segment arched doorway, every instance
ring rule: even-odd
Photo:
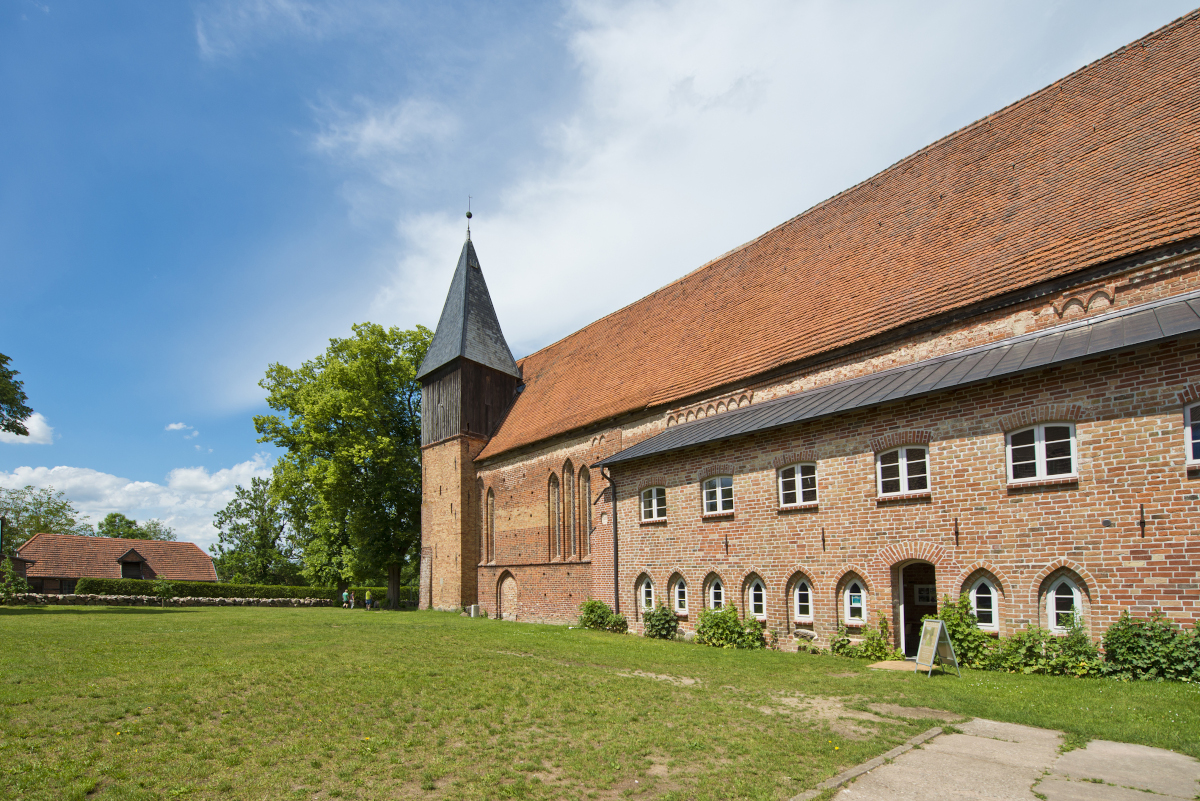
[[[899,624],[900,646],[906,655],[911,657],[916,655],[919,642],[922,618],[926,615],[937,614],[936,574],[934,565],[924,561],[912,561],[900,565],[897,572],[898,596],[900,600]]]
[[[501,619],[515,620],[518,606],[518,587],[515,577],[506,571],[500,580],[497,591],[497,617]]]

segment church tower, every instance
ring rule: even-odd
[[[477,567],[481,559],[480,502],[474,462],[513,401],[521,382],[519,370],[503,335],[469,234],[460,256],[437,328],[417,377],[422,383],[422,489],[420,601],[421,608],[450,609],[477,603]]]

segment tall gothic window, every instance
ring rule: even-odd
[[[486,536],[485,549],[486,547],[485,561],[490,562],[495,562],[495,509],[494,492],[490,487],[486,496],[485,520]]]
[[[552,473],[548,485],[548,524],[549,554],[551,559],[561,557],[561,513],[560,486],[558,476]]]
[[[586,559],[590,554],[590,536],[592,528],[592,503],[590,483],[590,472],[585,464],[580,470],[578,478],[579,489],[578,494],[579,513],[578,520],[579,540],[580,544],[579,551],[581,557]]]
[[[577,552],[575,538],[574,469],[571,461],[567,460],[563,467],[563,489],[564,497],[562,507],[562,518],[563,540],[562,549],[564,556],[575,556]]]

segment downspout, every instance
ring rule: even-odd
[[[614,606],[614,613],[620,614],[619,599],[619,554],[616,486],[610,471],[606,473],[606,467],[601,466],[601,475],[610,485],[612,504],[613,557]]]

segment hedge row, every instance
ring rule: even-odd
[[[341,593],[335,588],[239,584],[215,582],[194,582],[170,581],[172,597],[255,598],[316,598],[327,599],[341,605]],[[136,579],[113,579],[81,578],[75,588],[76,594],[116,595],[154,595],[156,582]],[[386,601],[387,587],[351,587],[360,606],[367,590],[371,591],[373,600]],[[401,597],[408,588],[401,587]]]

